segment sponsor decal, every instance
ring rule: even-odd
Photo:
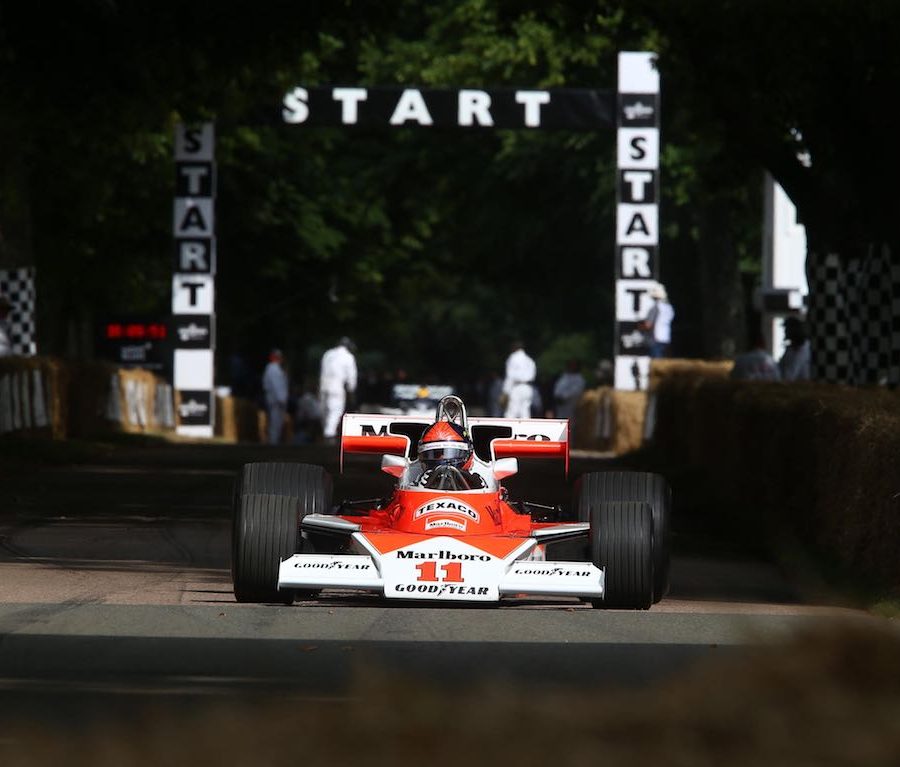
[[[148,353],[152,348],[152,344],[124,346],[120,347],[120,359],[124,362],[143,362],[147,359]]]
[[[476,522],[480,521],[480,516],[476,510],[467,504],[451,498],[438,498],[424,504],[415,510],[413,517],[415,519],[432,514],[460,514]]]
[[[493,559],[489,554],[460,553],[444,550],[433,552],[410,551],[398,550],[396,553],[398,559],[431,559],[457,561],[472,561],[489,562]]]
[[[406,584],[396,584],[395,591],[399,593],[418,594],[432,595],[479,596],[486,596],[489,592],[489,587],[483,586],[460,585],[456,584],[433,584],[410,583]]]
[[[467,528],[467,523],[464,521],[452,519],[443,519],[426,520],[425,527],[426,530],[445,528],[455,529],[461,531],[465,531]]]
[[[636,328],[630,332],[621,334],[620,338],[622,348],[627,351],[631,351],[639,347],[643,350],[646,345],[647,347],[647,336],[640,330]]]
[[[627,120],[631,121],[653,117],[655,111],[653,105],[639,101],[633,103],[624,105],[623,109]]]
[[[519,567],[514,569],[514,575],[529,576],[564,577],[591,577],[591,570],[587,569],[580,569],[564,566],[535,566]]]
[[[178,337],[181,342],[187,342],[201,340],[205,340],[209,335],[209,327],[202,327],[193,322],[188,325],[178,327],[177,330]]]
[[[649,93],[621,93],[619,97],[620,108],[619,121],[619,127],[656,127],[658,123],[658,94]]]
[[[186,418],[200,416],[204,416],[207,414],[209,407],[206,403],[197,401],[196,399],[188,399],[188,400],[179,404],[179,412],[182,418]]]
[[[365,562],[357,563],[351,562],[329,561],[325,562],[319,561],[298,561],[292,566],[297,569],[337,570],[366,571],[371,570],[374,566],[369,562]]]

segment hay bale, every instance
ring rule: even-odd
[[[163,411],[158,407],[160,394],[172,398],[174,408],[174,393],[165,381],[150,371],[139,369],[119,369],[117,373],[120,408],[120,425],[122,430],[129,433],[161,433],[174,431],[174,423],[168,423],[163,420]]]
[[[647,398],[645,392],[633,392],[621,391],[605,386],[585,391],[578,404],[574,421],[571,425],[572,433],[572,448],[614,453],[618,455],[638,449],[643,441],[643,428]]]
[[[216,397],[215,435],[231,442],[261,442],[260,417],[262,413],[254,402],[244,399],[230,396],[224,397]]]
[[[81,438],[113,433],[121,431],[122,398],[118,383],[118,368],[111,363],[95,361],[68,361],[69,383],[67,390],[68,414],[67,420],[69,436]]]
[[[17,357],[0,358],[0,384],[3,400],[0,410],[0,432],[15,432],[29,436],[44,436],[59,439],[66,437],[66,394],[68,385],[65,366],[60,360],[47,357]]]
[[[896,468],[900,449],[900,396],[895,392],[811,383],[749,382],[675,374],[660,381],[657,397],[657,419],[654,443],[668,473],[696,478],[697,487],[686,491],[702,493],[704,502],[728,511],[759,530],[777,536],[788,533],[856,573],[891,588],[900,588],[900,478]]]
[[[639,449],[643,443],[644,425],[647,403],[647,393],[642,391],[624,391],[612,390],[612,404],[614,427],[612,450],[617,456]]]
[[[663,380],[676,376],[687,376],[701,378],[728,378],[734,364],[732,360],[715,361],[692,359],[652,359],[649,372],[649,391],[655,391]]]

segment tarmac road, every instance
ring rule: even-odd
[[[646,684],[700,660],[782,637],[849,612],[805,603],[772,563],[750,556],[685,555],[678,551],[679,517],[674,520],[676,548],[670,596],[647,612],[596,611],[578,601],[522,600],[501,608],[437,607],[414,603],[390,603],[333,592],[318,601],[286,606],[237,605],[232,598],[230,576],[230,502],[233,476],[242,463],[253,460],[295,460],[322,463],[337,473],[335,448],[287,448],[182,445],[120,446],[92,455],[89,463],[31,467],[0,473],[0,709],[45,716],[50,695],[69,721],[96,709],[96,703],[161,695],[194,698],[235,692],[295,696],[341,696],[368,672],[395,674],[445,685],[468,685],[474,676],[539,687]],[[549,463],[529,465],[510,484],[511,495],[549,503],[565,502],[572,476],[609,465],[602,457],[576,456],[569,479]],[[391,486],[370,459],[353,459],[336,479],[336,497],[377,497]]]

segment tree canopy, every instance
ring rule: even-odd
[[[884,109],[898,54],[890,44],[900,12],[887,2],[660,4],[648,0],[521,2],[511,0],[175,3],[134,0],[83,0],[65,5],[0,3],[0,264],[35,263],[39,272],[41,349],[55,353],[88,353],[92,323],[104,315],[129,312],[168,313],[171,285],[172,132],[175,122],[211,119],[217,123],[218,345],[221,359],[236,351],[256,360],[272,345],[283,346],[298,364],[348,332],[372,365],[404,366],[421,375],[472,377],[502,364],[510,337],[522,335],[551,368],[573,353],[590,363],[610,354],[613,329],[614,133],[315,130],[267,124],[258,116],[276,109],[285,90],[297,84],[412,84],[424,86],[614,87],[617,51],[658,49],[663,85],[662,274],[677,307],[676,351],[705,357],[728,353],[743,326],[742,276],[752,275],[758,260],[762,170],[770,169],[799,205],[812,236],[822,247],[894,237],[896,196],[889,174],[896,152],[893,110]],[[804,150],[812,157],[809,167],[796,158]]]

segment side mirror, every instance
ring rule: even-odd
[[[404,456],[385,454],[382,458],[381,467],[382,471],[397,478],[401,477],[409,464],[409,460]]]
[[[498,481],[510,476],[515,475],[518,471],[518,462],[516,457],[507,457],[494,460],[493,468],[493,476]]]

